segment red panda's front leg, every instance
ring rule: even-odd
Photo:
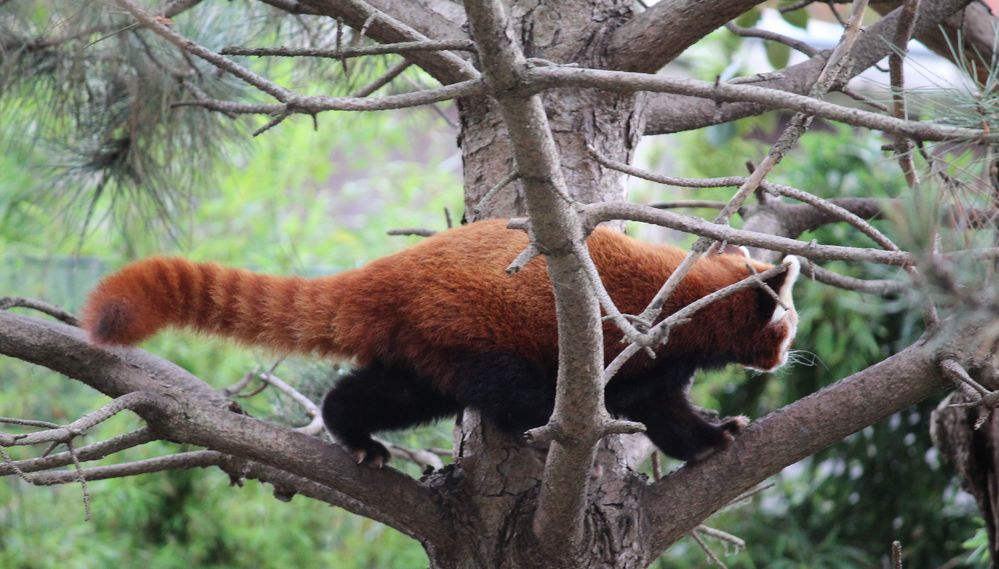
[[[678,362],[663,362],[655,369],[636,377],[618,377],[607,388],[607,409],[616,415],[643,423],[646,427],[646,435],[667,456],[686,461],[702,460],[729,445],[739,431],[749,423],[749,419],[743,416],[726,418],[717,423],[707,420],[704,415],[691,404],[687,392],[694,368]]]

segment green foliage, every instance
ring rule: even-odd
[[[133,259],[154,254],[180,254],[198,260],[214,260],[270,272],[308,275],[334,273],[412,244],[417,238],[387,237],[384,230],[407,225],[443,229],[445,205],[460,215],[462,195],[456,157],[447,136],[425,138],[425,132],[449,128],[431,111],[389,114],[322,116],[316,132],[309,120],[292,119],[237,149],[220,142],[220,155],[228,159],[216,166],[217,182],[195,190],[188,212],[175,216],[172,236],[161,226],[123,232],[114,217],[96,218],[83,239],[72,226],[58,225],[51,210],[30,197],[38,173],[29,166],[45,164],[45,148],[13,144],[11,153],[0,153],[0,268],[0,295],[29,295],[78,311],[84,296],[101,275]],[[384,526],[298,496],[290,505],[273,499],[271,488],[249,481],[244,488],[228,488],[228,477],[215,469],[161,474],[89,483],[95,519],[86,524],[78,485],[36,489],[10,477],[0,481],[0,566],[30,569],[110,567],[187,568],[269,568],[327,566],[345,568],[426,566],[426,557],[418,543]],[[41,418],[67,423],[107,400],[80,384],[9,359],[0,359],[5,388],[0,395],[0,415]],[[255,367],[271,368],[274,355],[177,332],[160,334],[142,347],[184,367],[221,389]],[[297,361],[284,362],[275,372],[317,399],[333,381],[335,370]],[[307,419],[282,397],[266,392],[241,404],[255,416],[301,425]],[[415,446],[445,446],[449,440],[447,425],[400,433],[396,441]],[[160,456],[178,451],[175,445],[155,442],[98,464]],[[139,427],[139,421],[117,418],[86,437],[92,443]],[[398,465],[416,476],[420,470],[412,465]]]
[[[707,523],[746,539],[747,550],[723,559],[731,567],[806,567],[865,568],[878,565],[887,557],[892,540],[902,541],[908,563],[915,567],[935,567],[965,556],[964,549],[982,545],[973,539],[982,522],[974,520],[974,503],[957,488],[952,468],[941,461],[928,436],[929,415],[936,402],[930,401],[890,417],[789,468],[774,478],[775,487],[762,493],[753,504],[719,514]],[[922,330],[912,299],[886,300],[830,288],[807,280],[807,270],[794,295],[800,318],[792,365],[774,374],[753,374],[734,369],[697,378],[694,399],[704,406],[721,409],[723,415],[742,414],[759,417],[879,361],[914,341]],[[881,151],[881,139],[838,126],[831,131],[813,130],[802,139],[799,149],[789,154],[769,178],[828,197],[911,197],[892,158]],[[768,146],[744,134],[765,131],[755,119],[737,122],[740,135],[718,146],[704,133],[686,134],[678,167],[680,175],[717,176],[737,171],[736,157],[762,156]],[[829,243],[868,247],[872,243],[844,224],[833,224],[800,238]],[[673,548],[660,563],[663,568],[702,566],[704,555],[692,541]],[[840,273],[869,278],[891,278],[895,269],[828,262],[825,266]],[[731,190],[722,190],[713,195],[697,193],[699,198],[726,199]],[[875,222],[885,232],[895,225]]]

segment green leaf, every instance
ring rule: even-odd
[[[790,24],[802,29],[807,29],[807,25],[809,18],[807,11],[803,9],[800,9],[788,12],[781,12],[781,17]]]
[[[744,13],[734,20],[735,24],[742,27],[750,27],[755,25],[761,18],[761,12],[759,8],[756,7]]]
[[[782,69],[786,67],[790,58],[790,48],[786,45],[774,42],[766,42],[765,45],[766,53],[768,61],[774,69]]]

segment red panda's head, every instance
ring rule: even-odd
[[[782,262],[788,267],[784,272],[768,280],[767,284],[777,295],[777,300],[764,288],[754,288],[749,290],[748,298],[744,302],[755,306],[746,306],[750,319],[744,324],[748,327],[746,340],[740,343],[743,349],[737,355],[737,362],[747,367],[761,371],[773,371],[787,363],[790,346],[796,334],[798,322],[798,315],[794,305],[792,290],[800,271],[800,264],[795,257],[789,256]]]

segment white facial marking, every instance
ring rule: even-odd
[[[788,256],[784,259],[783,264],[787,265],[785,280],[777,293],[780,301],[776,306],[769,323],[775,323],[780,321],[788,311],[795,312],[792,292],[794,284],[800,273],[800,263],[796,257]],[[798,320],[795,315],[795,322]]]
[[[787,265],[785,280],[777,293],[779,299],[787,308],[778,303],[770,320],[768,326],[785,326],[785,334],[778,348],[779,352],[778,362],[775,366],[765,369],[749,367],[757,371],[768,372],[773,371],[781,367],[787,362],[790,346],[796,334],[798,321],[798,316],[794,306],[792,293],[794,285],[800,273],[800,263],[794,256],[787,256],[782,263]]]

